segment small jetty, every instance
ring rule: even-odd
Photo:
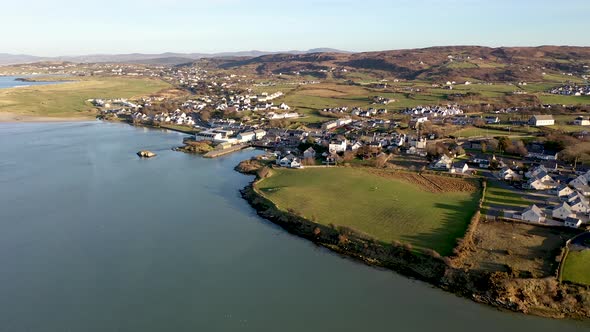
[[[138,152],[137,151],[137,155],[142,158],[151,158],[156,156],[156,154],[150,151],[146,150],[142,150]]]
[[[250,146],[249,144],[237,144],[239,145],[235,145],[228,147],[223,148],[222,146],[203,155],[203,157],[208,158],[214,158],[229,154],[235,152],[239,151],[246,148]]]

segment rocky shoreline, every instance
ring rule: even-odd
[[[345,227],[330,227],[313,222],[289,212],[278,209],[275,204],[258,192],[255,187],[256,183],[270,174],[267,168],[260,168],[261,164],[244,161],[235,167],[237,171],[247,174],[256,174],[256,179],[241,191],[242,197],[256,210],[258,215],[278,225],[287,231],[346,256],[362,261],[367,264],[387,268],[406,276],[426,282],[444,290],[480,303],[491,305],[496,308],[551,318],[590,319],[590,292],[588,288],[576,285],[559,283],[556,277],[542,278],[523,278],[504,272],[484,271],[461,268],[456,262],[465,251],[473,250],[471,245],[472,235],[479,222],[479,212],[475,215],[464,238],[460,240],[453,257],[442,257],[435,252],[413,250],[411,247],[397,243],[387,244],[376,241]]]

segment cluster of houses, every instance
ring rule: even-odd
[[[157,114],[152,117],[153,121],[164,123],[171,123],[179,125],[195,126],[195,121],[192,116],[187,114],[179,109],[177,109],[172,113],[164,112]],[[137,112],[131,116],[134,118],[141,115],[143,120],[144,113]]]
[[[352,115],[350,116],[355,116],[368,118],[377,116],[378,115],[383,115],[388,114],[388,109],[378,109],[372,108],[364,109],[359,107],[355,107],[349,110],[349,108],[345,106],[343,107],[327,108],[320,110],[323,112],[338,114],[339,113],[344,113]]]
[[[533,183],[532,189],[543,190],[547,190],[554,198],[545,200],[549,204],[544,207],[533,205],[527,208],[519,214],[515,214],[514,218],[534,223],[541,223],[555,225],[563,225],[567,227],[577,228],[588,222],[590,215],[590,202],[587,197],[590,195],[590,171],[578,176],[566,184],[561,183],[550,176],[547,168],[541,165],[526,173],[525,177],[529,178],[528,183]]]
[[[553,88],[554,89],[549,90],[550,93],[555,94],[573,96],[590,96],[590,85],[579,85],[573,84],[575,85],[565,85]]]

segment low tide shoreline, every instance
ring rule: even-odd
[[[7,112],[0,112],[0,123],[41,123],[64,122],[80,122],[91,121],[97,119],[94,117],[51,117],[45,116],[25,115]]]

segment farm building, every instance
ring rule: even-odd
[[[555,121],[552,115],[533,115],[529,120],[529,124],[532,126],[550,126],[555,124]]]

